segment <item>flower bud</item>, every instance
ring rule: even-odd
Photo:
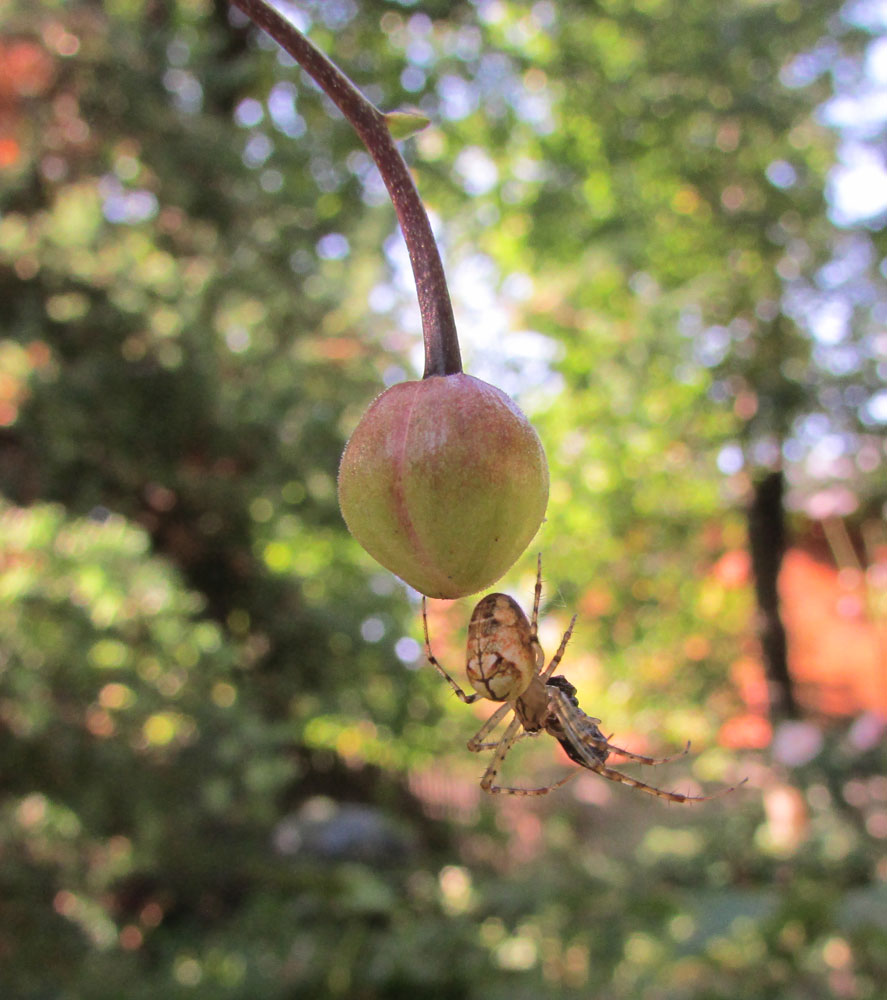
[[[527,419],[507,395],[487,383],[462,373],[396,384],[374,400],[348,441],[340,465],[338,483],[340,509],[351,533],[374,558],[420,592],[433,598],[457,598],[486,588],[507,571],[528,545],[543,519],[548,497],[548,468],[541,442]]]

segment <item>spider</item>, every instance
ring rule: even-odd
[[[484,597],[476,606],[469,622],[466,673],[475,692],[467,695],[434,656],[430,644],[425,597],[422,604],[426,657],[463,703],[470,704],[482,698],[503,703],[468,742],[468,749],[475,753],[492,748],[494,754],[481,779],[481,787],[485,792],[527,796],[543,795],[565,784],[580,772],[576,770],[549,785],[532,788],[505,786],[496,783],[504,759],[518,739],[544,731],[556,738],[572,761],[612,781],[624,783],[645,793],[678,803],[706,801],[734,790],[728,787],[711,795],[697,796],[664,790],[639,781],[606,765],[611,752],[646,765],[659,765],[684,756],[690,749],[689,741],[681,752],[664,758],[650,758],[613,745],[597,726],[602,720],[590,717],[579,707],[575,687],[564,677],[553,673],[562,658],[576,622],[574,614],[556,652],[547,667],[537,633],[538,615],[542,589],[541,554],[538,560],[532,617],[529,622],[523,610],[511,597],[497,592]],[[499,740],[485,740],[506,717],[510,711],[514,715]]]

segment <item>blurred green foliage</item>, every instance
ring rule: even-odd
[[[418,106],[434,123],[406,143],[449,260],[469,371],[520,395],[547,446],[554,481],[548,522],[540,536],[547,584],[542,641],[552,650],[574,608],[581,620],[563,665],[589,711],[659,750],[694,739],[694,753],[661,780],[751,775],[750,789],[696,810],[669,808],[588,775],[548,799],[479,801],[479,763],[463,747],[477,721],[421,663],[417,603],[347,537],[334,501],[340,449],[374,392],[414,372],[416,312],[390,210],[365,152],[304,76],[221,2],[7,2],[0,4],[0,490],[0,994],[13,1000],[175,997],[531,998],[874,998],[887,971],[884,755],[833,732],[812,762],[795,768],[717,746],[717,729],[739,704],[728,671],[747,643],[750,594],[715,567],[745,544],[739,502],[747,472],[720,473],[718,453],[740,440],[751,464],[804,413],[822,406],[828,379],[804,330],[783,308],[783,290],[834,252],[822,191],[834,144],[813,113],[828,91],[824,74],[787,88],[785,68],[837,26],[835,3],[517,3],[306,2],[298,6],[313,36],[384,109]],[[470,601],[431,611],[435,650],[457,675]],[[540,783],[567,765],[542,744],[516,750],[506,766],[516,783]],[[528,604],[536,565],[529,555],[504,584]],[[765,180],[772,162],[788,162],[798,180],[784,187]],[[837,35],[848,59],[862,43],[846,24]]]

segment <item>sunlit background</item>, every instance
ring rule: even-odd
[[[422,373],[420,320],[405,249],[379,175],[348,125],[295,64],[222,0],[6,1],[0,19],[0,996],[19,998],[599,998],[613,1000],[879,998],[887,975],[887,288],[887,163],[887,4],[740,0],[538,0],[304,0],[280,7],[384,109],[419,106],[433,124],[403,145],[443,249],[467,371],[512,393],[540,431],[552,470],[548,522],[500,588],[531,607],[537,551],[543,552],[542,646],[552,654],[574,612],[579,621],[561,668],[613,741],[641,753],[668,754],[693,741],[689,756],[660,768],[619,767],[669,790],[697,794],[748,778],[741,790],[701,806],[670,805],[587,772],[544,798],[485,797],[478,785],[486,761],[465,748],[491,707],[462,705],[424,660],[418,596],[376,565],[346,533],[334,498],[338,455],[367,404],[382,387]],[[557,780],[576,765],[547,736],[521,742],[505,761],[504,782],[529,788]],[[471,599],[430,604],[433,651],[461,683]]]

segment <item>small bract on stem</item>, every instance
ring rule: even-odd
[[[510,596],[499,593],[487,595],[476,606],[469,622],[466,673],[475,693],[467,695],[432,653],[428,627],[426,602],[423,597],[422,608],[426,658],[450,686],[459,699],[468,705],[482,698],[503,703],[467,743],[472,752],[493,749],[493,756],[481,779],[481,786],[486,792],[528,796],[544,795],[582,773],[576,770],[549,785],[527,788],[496,784],[505,757],[518,739],[546,732],[556,738],[571,760],[611,781],[623,783],[651,795],[676,803],[708,801],[733,791],[736,785],[705,796],[668,791],[645,783],[606,766],[611,753],[648,766],[658,766],[682,757],[690,750],[689,741],[679,753],[660,758],[638,754],[611,743],[598,727],[601,720],[589,716],[579,707],[575,687],[564,677],[553,673],[563,657],[577,618],[574,614],[550,663],[544,668],[545,657],[538,638],[538,615],[542,589],[541,554],[539,558],[531,620]],[[486,738],[510,713],[514,714],[500,739],[491,741]]]

